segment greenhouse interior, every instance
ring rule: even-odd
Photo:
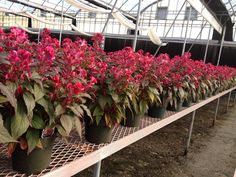
[[[35,176],[54,177],[121,177],[236,177],[236,57],[236,0],[0,0],[0,145],[0,176],[15,177]]]

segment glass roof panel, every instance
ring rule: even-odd
[[[236,13],[235,15],[236,9],[236,0],[222,0],[222,1],[225,5],[229,13],[229,15],[230,15],[232,20],[234,19],[231,17],[236,15]]]
[[[16,11],[24,11],[26,10],[31,12],[40,7],[43,9],[45,8],[47,11],[60,13],[62,9],[62,4],[63,0],[0,0],[0,6],[1,8],[5,8]],[[116,9],[119,9],[129,15],[132,14],[135,16],[135,12],[136,12],[138,8],[138,4],[139,0],[118,0],[117,4],[116,5]],[[221,0],[225,5],[230,15],[234,17],[236,10],[236,0]],[[75,16],[79,10],[79,9],[71,5],[64,0],[64,6],[63,10],[65,14],[66,13],[71,16]],[[116,1],[117,0],[90,0],[109,8],[110,10]],[[142,0],[141,9],[145,9],[148,5],[161,0]],[[90,3],[86,0],[75,0],[91,6],[96,7],[98,7],[97,6],[91,3]],[[233,17],[231,18],[234,19]]]
[[[20,9],[26,9],[21,5],[17,5],[18,3],[16,2],[22,2],[26,4],[28,2],[32,4],[43,6],[56,10],[61,11],[62,1],[63,0],[0,0],[0,7],[9,8],[13,10],[15,9],[19,10]],[[131,11],[129,10],[137,11],[138,5],[136,4],[140,1],[138,0],[118,0],[116,7],[118,9],[122,6],[121,10],[124,11]],[[228,10],[230,15],[234,15],[236,10],[236,0],[222,0]],[[72,6],[65,1],[64,4],[64,11],[70,13],[76,13],[79,9],[76,8]],[[110,8],[113,6],[116,1],[117,0],[94,0],[94,1],[106,6]],[[142,0],[141,10],[147,6],[157,0]],[[86,4],[90,4],[85,0],[79,1],[82,2]],[[12,8],[11,5],[12,7],[12,2],[15,2]]]
[[[62,5],[62,0],[0,0],[0,7],[19,11],[19,9],[24,10],[28,10],[32,12],[32,9],[39,7],[46,7],[48,11],[49,10],[55,10],[59,12],[61,11]],[[124,12],[129,12],[130,10],[135,11],[137,11],[138,7],[137,3],[138,5],[139,0],[118,0],[117,5],[116,3],[116,8],[119,9]],[[64,2],[64,6],[63,11],[66,13],[71,14],[75,14],[77,13],[79,9],[71,5],[65,1]],[[117,0],[93,0],[96,2],[111,9],[114,4]],[[150,4],[158,0],[142,0],[141,9],[141,10]],[[96,6],[92,4],[85,0],[80,0],[80,2],[96,7]],[[35,7],[31,7],[29,10],[29,6],[34,6]],[[29,5],[28,7],[27,5],[28,3]],[[23,4],[25,5],[20,5]]]

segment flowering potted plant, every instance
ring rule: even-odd
[[[152,104],[151,105],[148,111],[148,115],[151,117],[158,118],[162,118],[165,114],[166,108],[168,104],[172,97],[172,93],[170,87],[171,79],[170,81],[169,77],[172,61],[171,63],[169,55],[165,54],[160,54],[156,59],[155,57],[154,61],[156,67],[155,70],[155,74],[158,78],[159,82],[159,101]]]
[[[115,124],[120,123],[124,113],[123,108],[123,104],[121,104],[121,98],[120,94],[122,94],[122,86],[119,86],[120,82],[116,82],[115,71],[116,67],[107,64],[109,61],[105,52],[101,49],[100,45],[103,37],[99,34],[95,34],[93,38],[93,46],[88,45],[85,40],[78,39],[74,42],[68,39],[67,39],[66,50],[68,50],[67,55],[71,58],[78,59],[79,66],[82,68],[75,68],[74,72],[78,72],[80,78],[90,81],[87,87],[84,87],[91,96],[91,100],[87,104],[90,111],[87,111],[84,115],[85,129],[85,138],[89,141],[95,143],[100,143],[109,142],[111,139],[111,134],[112,128]]]
[[[143,117],[146,112],[148,111],[149,107],[150,106],[159,102],[160,102],[159,93],[160,89],[161,91],[161,86],[157,76],[155,75],[156,66],[154,63],[154,58],[151,54],[147,53],[145,53],[141,50],[134,54],[136,63],[136,70],[134,73],[134,78],[137,88],[135,95],[136,95],[135,99],[131,102],[132,108],[137,116],[138,117]]]
[[[194,83],[195,76],[193,74],[193,69],[194,63],[193,65],[193,60],[190,59],[191,55],[191,54],[187,52],[182,56],[181,57],[177,56],[173,59],[176,68],[177,66],[178,70],[178,74],[179,73],[182,80],[182,87],[184,91],[183,102],[183,106],[188,107],[189,107],[196,94],[196,91]]]
[[[2,143],[8,143],[8,155],[12,157],[12,161],[13,169],[28,173],[39,171],[44,168],[49,164],[53,141],[53,130],[50,126],[53,120],[53,109],[50,109],[50,102],[47,96],[46,90],[42,80],[42,76],[40,76],[36,69],[32,67],[34,62],[31,53],[26,48],[30,49],[31,47],[30,43],[27,39],[27,35],[22,31],[16,28],[12,28],[11,33],[5,34],[1,29],[1,59],[0,88],[1,98],[2,98],[0,111],[1,119],[1,132],[4,132],[0,141]],[[41,163],[32,163],[32,157],[38,156],[38,152],[44,147],[45,158],[39,159]],[[27,155],[28,162],[32,164],[29,168],[23,165],[22,161],[25,160]],[[46,109],[42,106],[42,102],[44,102],[48,109]]]
[[[196,95],[193,101],[196,102],[197,102],[201,99],[206,99],[208,94],[208,93],[213,92],[210,90],[213,90],[213,87],[211,75],[212,75],[210,67],[212,65],[206,64],[202,61],[195,61],[194,63],[194,67],[193,74],[197,81],[195,82],[196,90]],[[214,68],[216,68],[215,66]]]
[[[178,111],[181,109],[183,102],[186,97],[185,87],[187,86],[186,81],[186,77],[189,75],[184,75],[184,73],[188,72],[185,67],[186,66],[182,66],[182,58],[178,56],[176,56],[170,61],[174,63],[172,64],[169,77],[171,81],[171,86],[170,86],[172,94],[172,97],[169,103],[168,108],[169,110],[174,111]],[[187,55],[186,53],[185,55]]]
[[[89,82],[83,81],[78,81],[77,73],[73,73],[74,68],[78,68],[73,61],[67,58],[67,52],[59,47],[59,41],[51,38],[46,30],[42,35],[42,41],[38,44],[32,43],[27,39],[27,35],[21,30],[13,27],[10,34],[5,34],[1,29],[1,42],[0,47],[1,51],[0,62],[0,66],[1,70],[0,75],[0,96],[1,100],[0,115],[0,128],[1,130],[0,143],[8,143],[8,155],[12,157],[12,161],[13,169],[29,174],[38,172],[47,167],[50,161],[53,142],[56,133],[62,137],[67,137],[74,128],[81,134],[81,124],[80,119],[83,115],[83,110],[89,112],[85,105],[86,100],[85,97],[90,97],[85,92],[85,88],[90,88]],[[74,74],[73,78],[68,80],[69,74]]]
[[[121,121],[121,125],[131,127],[135,127],[139,126],[140,119],[143,114],[140,114],[140,112],[138,112],[138,89],[140,85],[139,76],[137,73],[138,64],[137,53],[133,52],[133,50],[129,47],[127,47],[123,49],[115,52],[112,52],[108,53],[108,60],[107,62],[109,66],[112,66],[111,69],[114,74],[114,81],[113,86],[119,88],[118,92],[120,99],[122,105],[123,103],[123,107],[124,113]]]

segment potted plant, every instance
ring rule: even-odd
[[[141,80],[140,74],[138,73],[139,69],[139,57],[143,55],[142,54],[138,52],[138,53],[133,52],[133,50],[129,47],[127,47],[123,49],[115,52],[110,52],[108,55],[109,60],[107,63],[112,66],[115,74],[116,82],[117,83],[113,86],[118,85],[120,88],[121,103],[123,103],[123,109],[125,110],[120,124],[124,126],[132,127],[136,127],[139,126],[141,117],[145,114],[140,111],[143,111],[139,101],[140,101],[139,95],[139,91]]]
[[[9,55],[3,51],[0,59],[5,63],[1,65],[1,72],[0,95],[2,99],[0,111],[1,117],[1,131],[5,133],[1,138],[1,143],[8,143],[8,155],[12,157],[12,163],[13,169],[22,172],[29,174],[29,173],[38,172],[47,167],[50,161],[51,154],[54,137],[54,128],[51,126],[54,120],[53,115],[54,112],[51,104],[50,99],[48,98],[44,83],[42,82],[41,77],[37,72],[31,70],[32,60],[30,52],[29,51],[21,49],[10,51]],[[23,160],[26,163],[22,163]]]
[[[12,161],[13,169],[27,174],[36,173],[46,168],[49,164],[55,135],[66,138],[74,128],[81,134],[81,124],[80,120],[83,116],[85,110],[89,115],[89,111],[85,105],[86,99],[89,95],[85,93],[85,88],[92,86],[94,84],[86,80],[80,81],[77,76],[72,70],[79,67],[67,57],[66,51],[59,47],[59,42],[48,35],[46,30],[42,35],[42,41],[39,45],[28,41],[25,33],[21,29],[13,28],[8,35],[1,31],[1,36],[5,40],[0,44],[1,50],[0,92],[1,104],[0,113],[1,117],[0,122],[1,133],[0,143],[8,143],[8,155],[12,157]],[[24,40],[20,38],[24,37]]]
[[[39,101],[44,99],[45,103],[49,103],[45,93],[43,84],[41,80],[41,76],[36,72],[31,70],[31,66],[33,62],[32,57],[30,52],[23,48],[30,46],[30,42],[28,41],[27,36],[22,30],[15,28],[11,28],[11,32],[9,34],[5,34],[3,30],[1,30],[1,36],[2,40],[0,45],[1,49],[1,61],[0,68],[1,66],[0,81],[0,94],[2,99],[0,112],[1,114],[1,131],[5,133],[1,137],[1,143],[8,143],[8,155],[12,157],[12,161],[13,169],[28,173],[39,171],[50,163],[50,154],[52,147],[54,137],[52,136],[54,131],[50,126],[50,117],[52,112],[47,111],[40,105]],[[32,163],[33,157],[38,155],[38,151],[43,148],[46,154],[44,158],[41,158],[44,156],[39,156],[41,163]],[[22,161],[14,160],[18,158],[25,161],[27,165],[33,165],[28,167],[23,165]]]
[[[189,57],[189,53],[185,53],[182,57],[176,56],[171,60],[173,63],[170,72],[169,78],[171,79],[171,83],[172,99],[171,99],[167,108],[168,109],[172,111],[179,111],[182,107],[184,99],[186,99],[186,95],[187,95],[185,90],[187,87],[185,86],[189,86],[186,83],[186,78],[188,79],[191,68],[188,67],[185,62]]]
[[[101,49],[100,45],[103,37],[99,34],[95,34],[93,38],[93,46],[88,45],[85,41],[81,40],[77,41],[80,45],[74,46],[75,52],[80,50],[80,55],[83,59],[81,61],[81,66],[83,66],[80,71],[80,74],[92,79],[95,83],[94,87],[90,87],[88,90],[91,96],[91,100],[87,104],[91,112],[91,118],[88,114],[84,116],[85,126],[85,137],[88,141],[96,144],[110,142],[111,138],[112,129],[115,125],[120,123],[124,115],[124,98],[128,89],[126,74],[122,68],[112,63],[112,59]],[[122,78],[123,75],[126,78]]]
[[[148,115],[151,117],[157,118],[161,118],[164,117],[166,110],[166,108],[172,98],[172,93],[170,87],[171,80],[170,80],[169,76],[172,63],[170,60],[170,59],[169,55],[165,54],[161,54],[156,58],[154,60],[156,68],[155,70],[155,74],[158,78],[159,82],[159,86],[160,85],[158,90],[159,92],[159,101],[154,103],[155,104],[151,104],[148,111]]]

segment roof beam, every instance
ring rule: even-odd
[[[28,18],[28,16],[24,15],[23,12],[16,12],[10,9],[5,9],[7,8],[0,7],[0,12],[8,13],[11,14],[22,17]]]
[[[210,23],[215,30],[221,34],[223,32],[222,28],[223,29],[221,24],[218,21],[207,8],[202,9],[202,7],[205,5],[199,0],[187,0],[191,5],[191,6],[199,12],[205,19],[206,20]]]
[[[110,5],[103,1],[101,1],[102,3],[98,2],[94,0],[84,0],[92,4],[105,9],[110,10],[112,9],[111,5]],[[121,10],[121,8],[117,8],[124,14],[125,18],[126,16],[129,20],[136,21],[136,18],[132,15],[126,12]],[[102,4],[103,2],[105,4]],[[117,9],[116,7],[115,9]]]
[[[232,16],[233,15],[235,15],[235,11],[232,4],[230,0],[228,0],[229,3],[233,12],[234,13],[230,15]]]
[[[9,1],[20,4],[22,4],[22,5],[34,8],[39,9],[46,12],[53,13],[53,14],[61,16],[61,12],[52,8],[45,6],[40,5],[40,4],[25,0],[7,0]],[[66,14],[63,14],[63,16],[67,18],[74,19],[74,17],[70,15]]]

